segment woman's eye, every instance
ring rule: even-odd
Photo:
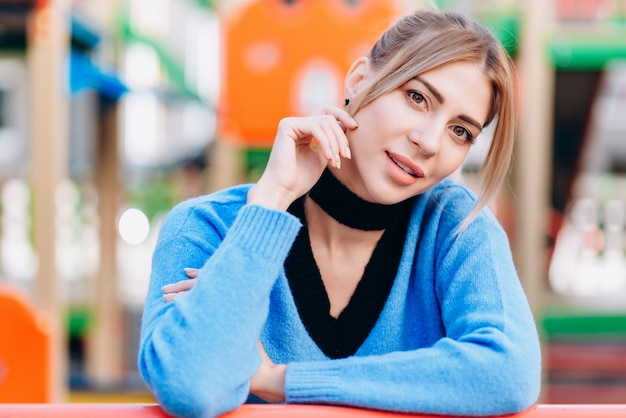
[[[461,126],[454,126],[452,129],[453,133],[458,137],[472,144],[474,140],[472,135],[468,130]]]
[[[426,101],[425,97],[420,93],[416,91],[409,91],[408,94],[409,98],[415,103],[419,105],[423,105],[427,102]]]

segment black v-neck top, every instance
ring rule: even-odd
[[[300,318],[308,333],[324,354],[333,359],[348,357],[356,353],[371,331],[382,311],[393,285],[400,261],[406,236],[411,205],[407,202],[398,212],[379,240],[349,303],[337,318],[330,316],[330,303],[317,265],[312,252],[304,209],[305,195],[290,205],[289,212],[300,218],[303,225],[295,241],[285,262],[286,275]]]

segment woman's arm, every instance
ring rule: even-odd
[[[243,207],[222,240],[218,232],[205,223],[208,215],[195,216],[183,209],[173,211],[163,228],[161,237],[154,254],[152,276],[143,316],[139,357],[139,368],[146,382],[163,408],[174,416],[213,416],[235,408],[245,401],[248,395],[250,378],[257,370],[262,361],[256,345],[267,314],[270,291],[282,268],[283,261],[300,226],[299,221],[287,213],[251,205]],[[162,287],[184,278],[184,269],[188,266],[200,266],[197,283],[185,296],[168,303],[163,298]]]
[[[471,227],[470,232],[441,251],[443,255],[437,263],[437,299],[441,307],[440,316],[446,330],[446,335],[430,347],[411,351],[318,362],[289,363],[286,387],[288,403],[333,403],[398,411],[461,415],[496,415],[521,411],[536,401],[539,389],[540,359],[538,338],[530,311],[513,266],[505,236],[499,228],[490,223]],[[181,283],[171,290],[186,290],[189,283]],[[270,369],[274,364],[267,357],[265,362]],[[194,277],[197,273],[191,268],[187,276]],[[413,303],[429,303],[423,299]]]
[[[275,364],[268,356],[260,342],[259,341],[258,346],[262,361],[257,371],[250,380],[250,392],[261,399],[270,402],[284,402],[284,383],[286,370],[286,366],[282,364]],[[191,289],[195,286],[199,270],[194,268],[184,268],[186,276],[190,278],[163,287],[164,294],[163,299],[167,302],[171,302],[177,297],[185,295]]]
[[[424,333],[429,327],[443,328],[441,338],[425,348],[379,355],[366,355],[331,361],[290,363],[287,367],[286,386],[286,401],[297,403],[330,403],[408,412],[460,415],[498,415],[522,411],[536,401],[539,393],[541,363],[539,341],[533,317],[513,265],[506,237],[498,226],[480,219],[456,238],[442,239],[433,259],[425,259],[412,267],[415,282],[435,281],[434,295],[430,298],[427,291],[399,303],[428,305],[431,314],[426,324],[424,317],[412,322],[414,329],[403,329],[406,335]],[[398,324],[388,323],[389,333],[393,333]],[[422,245],[416,252],[428,252]],[[441,318],[435,324],[432,318]]]
[[[251,379],[261,363],[257,342],[268,311],[269,293],[283,266],[284,261],[300,226],[299,220],[283,211],[296,199],[308,191],[319,178],[327,163],[339,167],[342,158],[351,158],[345,129],[356,129],[356,123],[346,111],[335,106],[328,106],[312,116],[285,118],[279,124],[266,169],[260,179],[247,193],[245,203],[229,227],[210,211],[202,214],[197,207],[181,206],[170,213],[163,228],[153,256],[152,274],[143,317],[139,358],[139,368],[148,386],[167,411],[176,415],[195,416],[213,416],[235,408],[247,398]],[[184,267],[200,267],[196,285],[184,296],[169,303],[163,298],[162,287],[184,279]],[[264,390],[264,379],[255,379],[261,381],[259,387]],[[211,208],[216,211],[220,204]]]

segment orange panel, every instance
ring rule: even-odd
[[[222,87],[218,118],[219,138],[237,141],[250,145],[271,145],[279,120],[286,116],[308,114],[322,103],[330,101],[340,105],[343,101],[343,79],[351,63],[358,57],[367,53],[371,45],[399,13],[396,3],[390,0],[256,0],[222,18]]]
[[[23,296],[14,290],[8,289],[0,289],[0,355],[0,403],[12,402],[16,403],[27,402],[49,402],[51,393],[50,388],[50,351],[51,347],[50,334],[50,323],[47,317],[40,315],[33,311]]]

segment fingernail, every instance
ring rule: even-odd
[[[163,299],[167,302],[171,302],[173,299],[174,301],[175,295],[171,294],[167,294],[163,296]]]
[[[193,268],[184,268],[184,271],[188,278],[192,278],[193,279],[197,278],[199,273],[199,269]]]
[[[169,292],[172,289],[173,285],[171,284],[167,285],[166,285],[162,287],[162,291],[167,292],[165,293]]]
[[[344,157],[350,159],[351,157],[351,153],[350,149],[348,145],[345,145],[344,148]]]
[[[336,156],[335,154],[335,166],[338,168],[340,168],[341,164],[341,159],[338,153]]]

